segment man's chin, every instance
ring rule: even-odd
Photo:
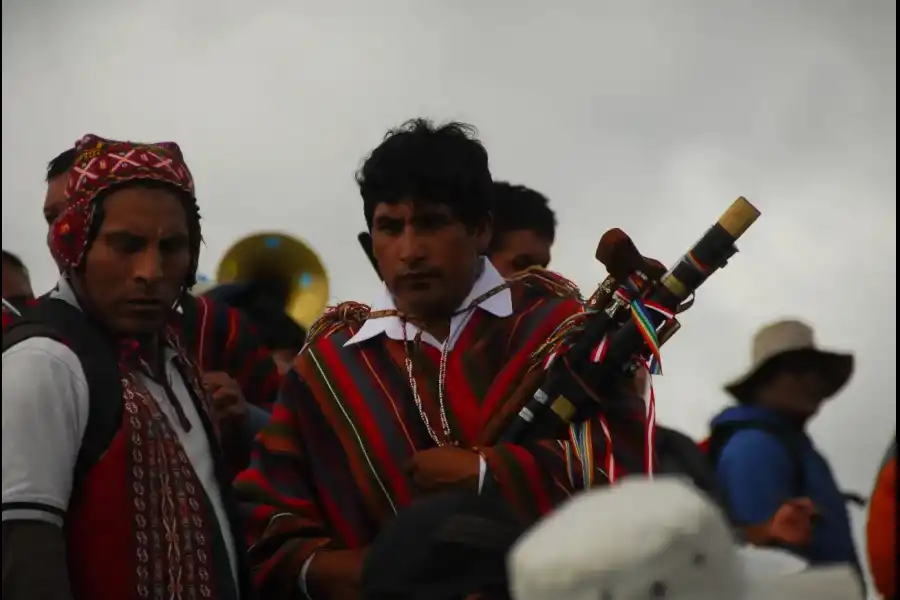
[[[115,319],[110,325],[113,331],[118,335],[125,337],[144,337],[161,333],[165,324],[165,319],[161,317],[153,319],[143,318],[124,317],[119,319]]]
[[[439,308],[441,304],[439,301],[441,296],[432,290],[411,290],[404,293],[401,297],[397,298],[397,306],[399,310],[413,316],[425,316],[434,314],[437,312],[443,312]]]

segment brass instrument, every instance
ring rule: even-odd
[[[323,313],[329,300],[329,280],[323,262],[307,243],[295,237],[280,232],[258,232],[240,239],[227,250],[218,264],[214,283],[202,282],[194,286],[191,293],[198,295],[209,293],[214,286],[231,283],[250,282],[262,276],[278,279],[286,291],[285,313],[307,330]]]

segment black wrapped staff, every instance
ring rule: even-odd
[[[735,243],[760,216],[760,211],[741,196],[678,262],[656,282],[642,272],[643,259],[626,236],[619,231],[620,237],[598,247],[598,259],[605,263],[611,275],[597,292],[604,300],[592,308],[581,326],[573,330],[566,350],[554,358],[544,383],[498,436],[500,442],[519,443],[530,440],[558,438],[570,424],[590,417],[599,407],[588,390],[608,390],[634,367],[636,358],[651,353],[645,336],[648,328],[652,329],[660,344],[672,336],[679,327],[673,317],[685,303],[690,302],[696,290],[737,251]],[[634,318],[623,319],[622,314],[631,315],[630,304],[636,300],[659,309],[640,312],[644,322]],[[620,284],[624,285],[616,290],[610,289],[610,284]],[[597,359],[598,351],[602,351],[602,360]]]

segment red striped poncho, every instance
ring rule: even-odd
[[[282,380],[270,352],[246,317],[237,310],[224,303],[205,297],[188,296],[182,313],[173,317],[172,324],[203,372],[219,371],[227,373],[240,387],[247,402],[268,409],[274,404]]]
[[[348,347],[343,346],[359,329],[363,319],[346,319],[318,338],[298,358],[285,379],[268,428],[258,437],[249,468],[235,480],[240,499],[251,512],[249,528],[250,557],[261,596],[275,600],[296,598],[298,576],[304,562],[319,548],[359,548],[368,545],[383,525],[412,500],[414,491],[404,467],[416,452],[433,446],[410,395],[402,343],[382,336]],[[527,521],[535,519],[568,497],[584,480],[581,463],[567,441],[545,441],[526,446],[507,444],[490,445],[490,438],[536,389],[542,377],[541,368],[535,368],[532,354],[566,318],[582,310],[579,300],[553,292],[536,280],[525,279],[512,285],[513,314],[503,319],[477,309],[464,329],[448,359],[444,396],[451,430],[461,446],[482,446],[490,472],[506,497]],[[439,351],[423,343],[412,350],[421,401],[432,423],[440,422],[436,392]],[[601,465],[605,445],[599,426],[591,430],[596,455],[594,465]],[[635,441],[630,447],[642,449],[642,424],[634,424]]]

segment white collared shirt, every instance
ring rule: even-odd
[[[447,342],[447,350],[451,350],[474,312],[466,309],[477,299],[505,282],[503,277],[486,257],[482,257],[481,274],[458,309],[465,310],[452,317],[450,324],[450,332]],[[411,323],[405,323],[406,333],[404,337],[404,322],[395,315],[368,319],[354,336],[344,346],[354,345],[382,334],[394,340],[412,340],[420,333],[420,329]],[[510,316],[513,311],[510,289],[504,289],[478,303],[477,307],[501,318]],[[396,306],[392,296],[385,287],[381,297],[372,304],[372,311],[395,310]],[[422,341],[438,349],[442,348],[442,343],[427,332],[422,332]]]
[[[87,425],[90,400],[88,385],[80,361],[71,349],[58,341],[44,337],[31,337],[2,353],[2,499],[4,508],[1,520],[41,520],[62,526],[73,483],[73,469]],[[174,360],[175,350],[166,349],[166,374],[173,392],[192,428],[187,432],[178,423],[177,413],[162,385],[141,374],[142,382],[168,420],[206,493],[220,527],[234,578],[237,583],[237,559],[236,546],[215,472],[212,452],[203,423]],[[68,283],[63,279],[50,295],[77,307],[78,303]],[[27,509],[7,509],[21,505]]]

